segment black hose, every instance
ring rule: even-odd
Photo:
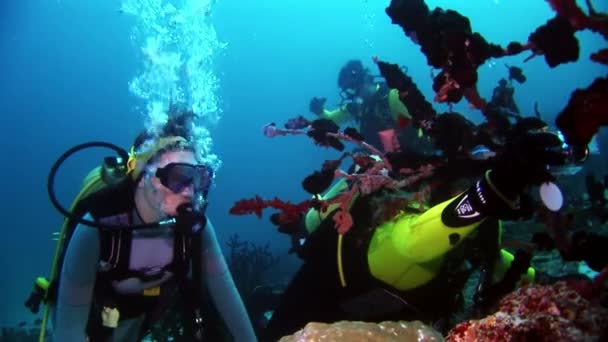
[[[56,175],[60,167],[71,155],[84,149],[95,147],[100,147],[112,149],[125,161],[129,158],[128,153],[123,149],[113,144],[105,142],[88,142],[72,147],[61,155],[54,163],[49,173],[47,184],[47,190],[52,204],[62,215],[78,223],[100,229],[117,229],[117,228],[130,230],[150,228],[156,228],[168,224],[175,223],[175,219],[169,219],[153,223],[123,226],[102,224],[91,220],[86,220],[63,207],[56,197],[54,188]]]

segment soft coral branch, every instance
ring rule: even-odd
[[[608,49],[602,49],[592,54],[591,55],[591,60],[592,60],[599,63],[608,65]]]
[[[558,15],[568,19],[573,28],[580,30],[587,28],[589,24],[589,19],[582,9],[577,5],[575,0],[548,0],[551,7]]]
[[[288,201],[284,201],[276,197],[271,200],[265,200],[256,195],[254,198],[248,199],[242,199],[236,202],[230,210],[230,214],[235,215],[241,215],[254,214],[261,218],[263,209],[270,208],[278,209],[285,214],[285,219],[287,220],[299,218],[301,214],[307,211],[315,201],[311,200],[308,200],[295,204]]]
[[[552,8],[557,14],[557,15],[567,19],[571,26],[578,31],[588,29],[593,32],[601,34],[606,39],[608,39],[608,14],[595,11],[590,0],[585,1],[590,15],[585,14],[583,10],[577,5],[575,0],[547,0]],[[605,49],[592,54],[591,59],[599,63],[608,64],[608,51]]]
[[[260,218],[264,209],[269,208],[279,209],[279,224],[288,224],[299,220],[305,212],[312,208],[325,212],[331,205],[338,204],[337,212],[332,216],[339,234],[345,234],[353,226],[353,221],[348,209],[358,194],[366,195],[384,188],[396,189],[414,183],[431,174],[432,166],[424,166],[417,170],[393,170],[390,162],[379,150],[358,138],[357,134],[351,130],[349,135],[343,132],[320,132],[323,135],[332,139],[344,141],[354,144],[370,154],[370,157],[360,153],[346,153],[336,160],[325,161],[322,174],[332,169],[335,178],[345,178],[349,183],[348,189],[329,199],[323,200],[316,197],[296,204],[276,198],[269,200],[265,200],[258,196],[250,199],[238,200],[230,210],[230,214],[237,215],[255,214]],[[263,131],[265,136],[270,137],[306,134],[314,139],[317,144],[326,140],[319,138],[319,133],[310,134],[314,129],[314,123],[305,130],[299,129],[280,129],[274,124],[265,125]],[[351,173],[338,169],[341,163],[346,156],[353,158],[354,163],[360,168]],[[407,175],[406,179],[395,179],[390,176],[391,173],[401,176]]]

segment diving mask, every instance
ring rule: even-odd
[[[559,131],[556,134],[562,142],[561,146],[553,148],[562,159],[562,163],[555,163],[548,166],[549,171],[553,176],[573,175],[579,172],[582,168],[582,163],[589,157],[589,150],[586,145],[583,147],[571,146],[565,143],[563,134]]]
[[[180,193],[189,186],[193,186],[194,193],[206,196],[210,188],[213,177],[213,171],[208,165],[196,165],[185,163],[170,163],[165,166],[157,169],[155,175],[165,187],[169,188],[172,192],[177,194]]]
[[[561,143],[559,146],[546,147],[547,154],[553,157],[548,158],[549,162],[547,166],[547,171],[553,176],[569,176],[578,173],[583,167],[583,162],[588,158],[589,150],[587,146],[577,147],[579,146],[571,146],[565,143],[563,136],[559,131],[556,133],[551,133],[556,135]],[[555,183],[548,181],[540,185],[539,190],[540,197],[545,206],[551,211],[556,212],[561,209],[564,202],[563,196],[561,191]]]

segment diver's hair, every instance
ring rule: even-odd
[[[195,153],[195,149],[192,144],[188,143],[180,142],[176,142],[158,150],[149,160],[147,163],[148,166],[152,165],[159,161],[160,156],[167,152],[186,151],[190,152]]]
[[[134,140],[133,146],[136,151],[146,150],[152,147],[160,138],[171,137],[182,137],[187,141],[177,141],[160,149],[147,161],[146,166],[156,163],[161,155],[167,152],[180,151],[190,151],[196,153],[195,146],[191,140],[192,134],[192,120],[196,117],[192,111],[179,110],[172,106],[169,111],[169,117],[167,123],[161,127],[159,134],[154,134],[146,130],[139,133]]]
[[[133,145],[136,150],[140,148],[145,143],[153,139],[164,138],[162,137],[178,136],[182,137],[189,141],[192,135],[192,122],[196,115],[192,111],[180,110],[175,107],[171,107],[169,110],[169,118],[165,125],[161,128],[160,133],[156,135],[146,130],[142,131],[135,139]]]

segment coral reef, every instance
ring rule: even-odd
[[[279,342],[318,341],[319,342],[328,341],[369,342],[392,341],[406,341],[428,342],[443,341],[443,337],[436,331],[432,328],[418,321],[410,322],[398,321],[400,322],[383,322],[378,324],[363,322],[358,322],[340,321],[332,324],[318,323],[309,323],[303,329],[298,331],[292,335],[281,338]]]
[[[446,341],[456,342],[465,341],[558,341],[605,340],[608,323],[608,310],[591,301],[586,299],[565,282],[558,282],[551,285],[527,285],[504,297],[500,302],[499,311],[481,320],[472,320],[460,323],[449,332]]]
[[[5,342],[34,342],[38,341],[40,330],[38,327],[27,327],[21,325],[14,327],[2,327],[0,330],[0,341]]]
[[[530,34],[527,41],[523,43],[512,41],[505,47],[489,42],[479,33],[474,31],[469,18],[456,11],[437,7],[431,10],[423,0],[392,0],[386,11],[393,23],[401,27],[408,38],[420,47],[421,52],[426,56],[428,65],[442,70],[434,79],[433,88],[436,93],[435,101],[456,103],[465,97],[473,107],[483,110],[486,106],[486,101],[482,99],[477,90],[478,68],[491,58],[499,58],[516,55],[529,50],[533,54],[525,60],[543,54],[548,65],[553,68],[561,64],[578,61],[580,52],[579,42],[575,36],[576,31],[587,30],[601,34],[604,38],[608,37],[608,15],[596,12],[590,0],[586,1],[589,14],[585,14],[578,6],[575,0],[548,0],[549,4],[556,13],[555,17],[549,20]],[[602,49],[592,54],[590,59],[599,63],[608,63],[608,49]]]
[[[227,243],[229,250],[227,256],[227,262],[237,288],[247,307],[249,297],[257,286],[267,283],[265,277],[268,276],[268,271],[279,263],[279,258],[271,252],[269,243],[261,246],[248,241],[242,241],[238,234],[233,234],[229,239]]]

